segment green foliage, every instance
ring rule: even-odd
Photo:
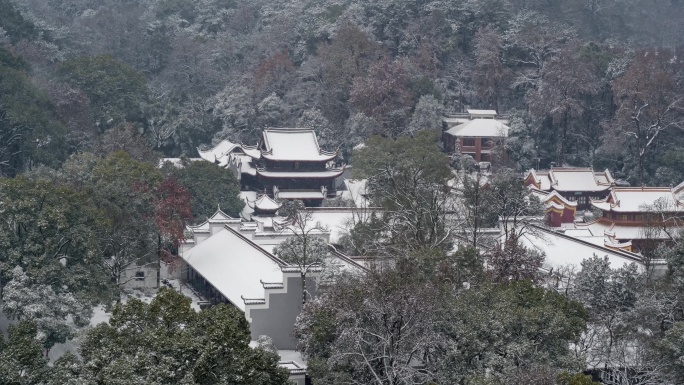
[[[510,281],[514,281],[529,280],[533,282],[540,281],[539,272],[544,262],[545,257],[544,253],[534,249],[529,249],[520,244],[516,236],[512,236],[502,244],[487,252],[486,259],[489,273],[493,282],[500,283],[506,283]]]
[[[475,285],[466,290],[456,282],[448,282],[454,271],[466,277],[469,267],[458,264],[459,258],[440,256],[436,251],[424,250],[411,256],[398,258],[394,267],[383,266],[367,275],[356,277],[342,276],[333,284],[322,289],[318,297],[306,304],[295,326],[295,334],[299,341],[298,348],[309,360],[310,373],[315,381],[323,383],[340,383],[346,381],[369,383],[375,381],[392,384],[423,382],[482,384],[532,384],[524,379],[543,377],[550,381],[533,383],[551,384],[560,370],[579,371],[585,367],[569,349],[569,343],[576,343],[586,328],[587,314],[582,305],[558,293],[534,286],[528,281],[514,282],[508,285]],[[413,359],[421,362],[423,371],[411,365]],[[473,254],[470,250],[464,249],[460,254]]]
[[[40,343],[35,339],[37,332],[36,324],[29,322],[20,322],[15,325],[9,325],[8,330],[8,339],[4,340],[3,334],[0,334],[0,384],[5,385],[33,385],[41,384],[48,376],[47,360],[45,358]]]
[[[103,293],[105,280],[98,270],[98,240],[94,230],[105,213],[93,205],[89,205],[90,199],[86,194],[65,186],[61,186],[45,181],[33,181],[20,177],[12,179],[0,179],[0,202],[6,202],[3,208],[3,220],[0,224],[0,271],[3,283],[7,283],[11,276],[11,270],[19,265],[37,283],[50,285],[59,293],[66,287],[77,296],[94,299]],[[65,257],[66,267],[59,261]]]
[[[0,48],[0,175],[6,175],[13,176],[26,169],[30,169],[33,164],[45,164],[55,167],[65,158],[64,138],[66,133],[64,127],[52,117],[53,106],[44,93],[32,84],[26,71],[28,67],[22,59],[11,54]]]
[[[90,99],[92,112],[96,120],[96,124],[102,131],[124,121],[137,122],[141,120],[141,104],[147,99],[147,83],[145,77],[139,72],[127,65],[116,60],[111,55],[102,55],[92,57],[84,56],[66,61],[60,69],[68,81],[83,90]]]
[[[238,218],[245,203],[239,198],[240,184],[230,170],[205,161],[185,161],[180,169],[172,166],[165,168],[165,172],[173,177],[184,187],[189,191],[192,196],[191,206],[193,216],[197,222],[201,222],[215,213],[219,206],[227,214],[233,217]]]
[[[30,64],[26,61],[20,56],[13,55],[13,54],[4,48],[0,48],[0,66],[5,66],[19,71],[28,72],[30,71]]]
[[[574,285],[571,291],[571,296],[584,304],[594,317],[605,318],[612,318],[614,314],[628,311],[636,304],[637,294],[642,283],[636,263],[612,269],[607,256],[602,258],[595,256],[593,258],[582,261],[582,270],[577,274]]]
[[[414,138],[403,136],[396,139],[375,136],[368,140],[365,146],[354,153],[354,178],[368,178],[369,195],[373,205],[383,208],[382,219],[384,226],[381,234],[387,237],[377,239],[397,246],[401,245],[413,250],[425,247],[445,247],[445,229],[443,213],[449,203],[445,186],[453,176],[448,165],[448,157],[440,151],[436,141],[436,131],[418,131]]]
[[[568,343],[576,342],[586,327],[587,314],[580,303],[570,300],[558,293],[535,287],[529,282],[523,281],[504,286],[486,286],[479,290],[467,290],[454,298],[448,308],[442,325],[444,335],[455,343],[444,356],[442,369],[451,382],[456,382],[470,374],[488,372],[495,378],[504,379],[526,365],[545,365],[576,370],[582,368],[582,363],[575,361],[569,350]]]
[[[12,3],[10,0],[0,0],[0,26],[8,35],[12,44],[15,44],[21,40],[32,40],[38,38],[38,30],[34,24],[24,18]]]
[[[287,383],[287,372],[276,367],[278,357],[274,354],[249,347],[250,337],[248,324],[242,312],[231,306],[220,305],[199,313],[190,308],[190,299],[167,288],[162,288],[150,305],[132,298],[127,304],[116,306],[109,324],[103,323],[85,333],[80,349],[84,364],[80,369],[82,379],[90,379],[107,384],[151,383],[176,384],[241,384],[274,385]]]
[[[65,343],[67,339],[73,338],[75,334],[75,328],[68,324],[70,317],[76,326],[81,327],[86,326],[92,314],[90,303],[78,300],[70,293],[66,292],[56,293],[49,285],[34,284],[19,266],[13,270],[12,279],[2,290],[2,304],[0,308],[7,316],[18,320],[35,322],[38,328],[36,339],[41,342],[43,347],[48,351],[57,343]]]

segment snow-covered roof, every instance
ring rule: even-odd
[[[556,268],[569,265],[580,266],[582,261],[586,259],[591,258],[595,255],[601,257],[607,256],[613,268],[618,268],[633,262],[641,265],[641,258],[636,254],[623,251],[614,250],[577,238],[540,227],[535,226],[535,231],[525,233],[520,239],[521,244],[530,249],[541,251],[545,252],[545,265]]]
[[[684,199],[684,182],[681,182],[681,183],[674,187],[673,188],[673,192],[677,197],[677,198],[681,200]]]
[[[494,117],[498,114],[496,110],[492,110],[472,109],[468,109],[467,112],[470,115],[474,117],[481,117],[485,116],[490,117]]]
[[[225,227],[204,241],[198,244],[181,256],[185,261],[235,306],[244,311],[245,307],[244,299],[251,299],[264,298],[264,289],[261,282],[282,282],[281,266],[286,266],[285,262],[262,249],[229,227]]]
[[[254,211],[251,206],[256,199],[257,199],[258,193],[254,191],[240,191],[239,196],[245,203],[242,210],[241,214],[240,214],[242,218],[249,220],[251,217],[251,215]]]
[[[532,169],[528,170],[525,179],[531,179],[540,190],[549,191],[552,189],[560,191],[579,191],[596,192],[609,190],[614,184],[614,180],[608,169],[602,172],[595,172],[590,168],[573,168],[568,167],[564,168],[556,168],[546,171],[539,171]]]
[[[565,229],[564,234],[568,235],[569,236],[577,238],[582,237],[594,237],[594,235],[591,231],[590,229],[586,228],[584,229]]]
[[[548,197],[549,193],[548,191],[544,191],[535,187],[531,185],[528,188],[529,194],[536,197],[541,201],[542,201]]]
[[[227,140],[223,140],[211,149],[203,150],[198,149],[198,152],[201,158],[211,162],[216,162],[228,154],[235,152],[239,153],[243,153],[255,159],[259,159],[261,154],[257,148],[234,143]]]
[[[561,191],[577,191],[596,192],[608,190],[612,187],[610,183],[599,183],[592,168],[553,168],[548,173],[548,177],[551,182],[551,186],[554,190]],[[602,177],[602,180],[607,180],[606,177]]]
[[[302,375],[306,374],[307,368],[307,362],[302,358],[301,354],[295,351],[291,350],[278,350],[278,354],[280,358],[278,362],[278,366],[287,369],[290,375],[290,376],[297,375]],[[289,379],[292,380],[292,377]]]
[[[602,172],[595,172],[594,175],[597,182],[597,183],[605,185],[614,185],[615,181],[612,175],[608,169],[606,169]]]
[[[254,208],[265,211],[276,211],[282,206],[265,194],[262,194],[254,201],[253,206]]]
[[[324,199],[326,198],[325,194],[321,191],[290,191],[284,190],[286,191],[279,191],[276,196],[280,199]]]
[[[226,223],[235,222],[239,222],[239,218],[234,218],[225,213],[219,208],[211,217],[209,217],[208,221],[214,223],[224,222]]]
[[[551,188],[551,182],[548,176],[548,172],[542,171],[537,171],[533,169],[530,169],[525,176],[526,181],[529,177],[534,183],[534,184],[538,186],[537,188],[544,191],[549,191]]]
[[[673,188],[665,187],[617,187],[612,190],[610,195],[607,199],[598,201],[592,201],[592,205],[604,211],[609,211],[630,213],[635,212],[645,212],[650,210],[649,207],[656,204],[666,212],[680,212],[684,211],[684,203],[678,200]]]
[[[335,169],[323,171],[300,171],[302,172],[294,171],[281,172],[275,171],[270,171],[259,169],[257,169],[257,174],[264,177],[269,178],[308,178],[306,179],[315,178],[335,178],[343,173],[343,169]]]
[[[342,235],[348,231],[353,224],[355,220],[360,221],[368,219],[372,211],[368,210],[361,210],[353,208],[337,207],[311,208],[307,210],[311,213],[310,227],[319,224],[330,231],[330,243],[334,244],[339,242]]]
[[[551,203],[554,199],[556,199],[566,207],[575,207],[577,206],[577,202],[570,201],[565,198],[556,191],[553,191],[548,194],[541,200],[543,204],[544,203],[547,204]]]
[[[344,182],[346,189],[341,194],[342,198],[352,200],[357,208],[365,208],[369,206],[368,198],[367,200],[366,196],[367,192],[366,188],[367,184],[367,179],[353,180],[355,179],[345,179]]]
[[[455,126],[446,131],[447,134],[457,137],[508,137],[510,128],[502,123],[494,119],[483,119],[479,118],[477,119],[473,119]]]
[[[263,131],[262,152],[262,156],[266,159],[281,161],[326,161],[334,159],[338,152],[329,152],[322,150],[319,146],[314,130],[299,128],[270,128]]]
[[[205,221],[200,224],[192,226],[187,226],[186,228],[194,233],[205,233],[210,232],[210,225],[208,221]]]
[[[603,235],[618,240],[628,240],[651,239],[656,239],[665,240],[669,239],[669,235],[661,228],[646,228],[641,226],[627,225],[622,225],[599,219],[588,223],[576,223],[574,228],[581,229],[587,229],[595,236],[599,236]],[[671,233],[677,230],[670,230]]]

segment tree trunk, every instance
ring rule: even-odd
[[[158,232],[157,253],[157,281],[156,286],[159,290],[160,287],[160,283],[161,261],[161,236]]]
[[[644,164],[643,160],[644,156],[645,155],[641,154],[639,156],[639,179],[638,184],[641,186],[643,186],[644,174]]]
[[[302,304],[303,306],[306,302],[307,298],[306,279],[306,274],[302,273],[301,275],[302,283]]]
[[[479,210],[480,180],[481,175],[478,170],[478,176],[476,181],[477,185],[475,187],[475,201],[474,208],[475,210],[474,215],[473,238],[473,247],[477,249],[477,234],[479,226],[479,214],[480,216]]]

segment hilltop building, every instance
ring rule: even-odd
[[[668,242],[677,235],[684,223],[684,182],[676,187],[614,187],[607,198],[591,201],[592,206],[601,212],[601,216],[588,223],[576,223],[574,228],[587,230],[595,235],[603,235],[630,251],[638,251],[655,246],[662,242]]]
[[[315,132],[311,129],[293,128],[270,128],[264,130],[260,142],[255,146],[247,146],[224,140],[210,150],[198,150],[201,158],[231,169],[240,181],[243,190],[261,192],[274,199],[300,199],[308,206],[319,206],[324,198],[336,196],[335,179],[343,173],[343,169],[334,164],[339,151],[330,152],[320,148]]]
[[[505,141],[509,134],[510,129],[507,125],[509,121],[502,119],[497,119],[497,112],[493,110],[479,110],[469,109],[467,114],[449,116],[442,119],[446,126],[442,136],[445,152],[472,156],[476,162],[497,162],[495,154],[506,155],[503,149]]]
[[[524,180],[525,186],[546,192],[550,192],[555,191],[566,200],[572,202],[576,202],[576,210],[586,210],[591,208],[591,200],[596,200],[605,199],[609,194],[615,182],[611,174],[607,169],[602,172],[596,172],[589,168],[571,168],[569,167],[563,168],[558,167],[545,171],[537,171],[531,168],[527,173]]]

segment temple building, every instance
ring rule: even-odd
[[[525,186],[548,192],[555,191],[564,198],[569,201],[577,203],[576,210],[586,210],[591,208],[591,200],[596,200],[605,199],[609,194],[615,182],[611,174],[607,169],[602,172],[595,172],[590,168],[573,168],[569,167],[563,168],[558,167],[545,171],[537,171],[531,168],[526,175],[524,181]]]
[[[575,224],[576,229],[585,229],[596,235],[605,235],[618,244],[629,245],[629,249],[633,251],[639,251],[645,248],[652,248],[663,242],[667,243],[676,237],[684,224],[684,183],[676,187],[614,187],[608,197],[604,199],[591,201],[592,206],[601,211],[601,216],[586,224]]]
[[[263,131],[261,140],[257,146],[246,146],[225,140],[209,150],[198,150],[202,158],[232,170],[241,183],[242,190],[255,191],[269,195],[272,199],[300,199],[308,206],[319,206],[324,198],[336,196],[335,179],[343,173],[343,168],[334,166],[338,151],[330,152],[320,148],[315,132],[311,129],[293,128],[270,128]]]
[[[508,121],[503,119],[497,119],[497,112],[493,110],[472,110],[464,115],[455,115],[442,119],[447,128],[443,133],[444,150],[449,153],[455,153],[472,156],[476,162],[498,162],[497,155],[505,158],[504,144],[510,130],[507,125]]]
[[[530,196],[536,196],[543,206],[545,211],[546,219],[546,224],[552,227],[560,227],[565,223],[573,223],[576,217],[577,203],[576,201],[571,201],[565,198],[556,191],[546,191],[540,190],[534,187],[529,187]]]

